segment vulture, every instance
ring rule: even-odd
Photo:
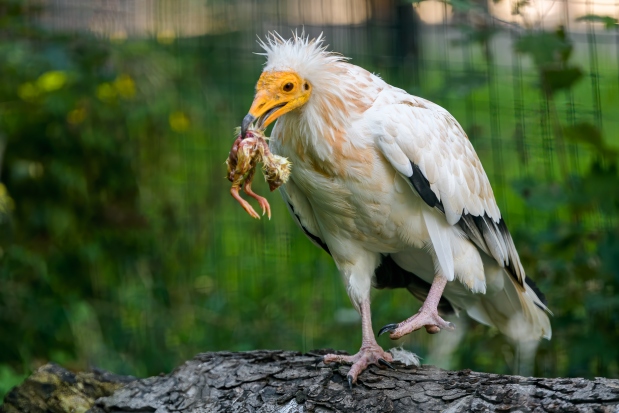
[[[406,288],[423,303],[419,311],[406,320],[384,326],[378,334],[388,332],[391,339],[397,339],[423,327],[430,333],[455,329],[453,323],[444,320],[441,315],[464,312],[476,321],[494,327],[516,342],[552,337],[545,297],[526,275],[510,233],[498,207],[489,180],[477,155],[463,128],[449,112],[438,105],[393,86],[339,54],[328,51],[322,35],[315,39],[295,34],[288,40],[275,33],[260,42],[267,61],[257,83],[253,102],[242,122],[241,137],[250,129],[262,130],[276,120],[269,142],[271,152],[292,161],[292,174],[279,190],[294,220],[311,241],[331,255],[346,287],[350,300],[361,316],[362,339],[359,352],[351,356],[332,354],[324,355],[324,363],[350,363],[349,384],[355,383],[359,374],[371,364],[389,368],[394,357],[379,346],[372,328],[370,294],[372,288]]]

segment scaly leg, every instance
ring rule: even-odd
[[[371,321],[370,300],[367,298],[360,303],[360,310],[362,322],[362,344],[359,352],[352,356],[348,356],[333,354],[328,354],[324,356],[324,363],[330,363],[334,362],[339,363],[352,364],[347,378],[350,386],[357,381],[359,374],[365,370],[370,364],[374,364],[380,367],[388,367],[394,369],[389,362],[393,361],[393,357],[390,353],[386,352],[378,345],[374,336]]]
[[[252,191],[251,187],[252,181],[249,179],[245,181],[243,188],[246,194],[257,200],[262,209],[263,215],[267,211],[268,218],[271,219],[271,212],[270,205],[265,198],[258,195]]]
[[[231,195],[236,199],[250,216],[257,219],[260,219],[260,217],[250,204],[241,197],[239,193],[239,188],[237,185],[233,185],[230,190]]]
[[[444,321],[439,315],[437,308],[441,297],[447,282],[447,279],[441,275],[436,275],[425,301],[417,314],[398,324],[389,324],[383,327],[379,332],[379,336],[389,330],[391,339],[397,339],[425,326],[427,331],[432,334],[438,333],[442,328],[452,332],[455,328],[453,323]]]

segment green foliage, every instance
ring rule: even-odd
[[[616,189],[619,185],[617,166],[619,152],[605,140],[599,127],[586,120],[568,124],[559,117],[556,107],[557,92],[564,90],[572,92],[584,72],[580,67],[569,62],[574,47],[562,27],[555,32],[529,32],[520,37],[516,43],[516,50],[532,57],[539,74],[539,88],[546,98],[563,179],[545,182],[533,177],[515,182],[515,188],[522,196],[527,207],[534,211],[547,211],[553,218],[544,229],[521,226],[516,234],[526,247],[520,249],[522,259],[529,272],[537,275],[543,290],[552,292],[553,325],[554,339],[538,355],[538,359],[547,360],[550,374],[555,375],[585,376],[594,370],[598,376],[617,376],[619,372],[619,354],[615,344],[619,336],[619,299],[619,279],[616,275],[616,258],[619,254],[618,234],[619,196]],[[566,166],[568,162],[565,147],[568,143],[572,145],[572,150],[591,154],[590,160],[582,172],[568,171]],[[580,21],[608,21],[595,16],[584,16]],[[591,221],[594,216],[598,223]]]
[[[610,146],[605,142],[599,129],[590,123],[586,122],[583,122],[564,127],[563,134],[567,140],[579,144],[584,144],[591,147],[599,157],[608,159],[611,163],[615,160],[619,154],[618,150]]]
[[[605,16],[589,14],[588,15],[582,16],[577,18],[576,21],[581,21],[598,23],[602,23],[606,29],[617,29],[619,26],[618,19],[610,16]]]
[[[545,93],[552,95],[558,91],[568,89],[574,86],[577,81],[581,79],[583,75],[582,71],[579,67],[569,64],[568,61],[572,53],[573,47],[566,35],[564,28],[560,27],[556,32],[531,32],[520,36],[515,46],[516,51],[526,54],[531,56],[539,72],[539,76],[540,86]]]
[[[2,364],[0,367],[0,394],[3,395],[7,393],[11,388],[20,384],[27,376],[26,374],[22,373],[17,373],[12,367],[8,365]]]
[[[132,107],[130,98],[106,101],[96,94],[99,86],[119,79],[124,74],[108,64],[113,58],[108,45],[88,39],[41,35],[37,32],[19,36],[16,41],[2,43],[0,50],[0,76],[11,80],[0,85],[1,112],[0,126],[6,147],[2,171],[4,198],[2,213],[0,239],[3,256],[0,274],[4,287],[0,293],[2,362],[29,360],[51,354],[66,354],[75,351],[75,329],[85,328],[81,334],[101,334],[95,314],[98,274],[141,255],[152,238],[145,229],[145,220],[139,208],[139,194],[134,160],[138,150],[123,126]],[[117,281],[120,274],[112,272],[110,282]],[[14,27],[4,27],[11,34],[19,34]]]

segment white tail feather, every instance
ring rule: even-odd
[[[517,283],[504,269],[495,272],[495,276],[503,277],[503,287],[497,291],[489,291],[484,295],[479,295],[479,301],[465,310],[470,316],[480,322],[494,326],[507,336],[517,342],[521,342],[543,338],[550,339],[552,334],[550,320],[545,312],[546,308],[531,288],[527,285],[523,287]]]
[[[434,211],[424,207],[422,211],[424,219],[442,274],[448,281],[452,281],[454,278],[454,263],[450,235],[452,231],[451,228],[444,219],[438,219]]]

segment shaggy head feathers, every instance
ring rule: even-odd
[[[326,68],[340,62],[344,62],[349,59],[337,53],[327,51],[327,46],[323,44],[325,38],[322,34],[317,38],[310,40],[303,32],[299,36],[295,31],[292,38],[286,40],[276,32],[272,32],[268,34],[265,40],[259,40],[259,44],[266,52],[259,54],[267,56],[267,60],[264,71],[293,71],[299,74],[303,78],[315,83],[321,79],[316,79]]]
[[[281,139],[295,140],[307,151],[312,151],[320,163],[336,162],[334,155],[334,148],[338,148],[362,145],[370,137],[356,133],[353,140],[347,138],[346,132],[356,120],[361,118],[365,110],[370,107],[380,90],[387,86],[380,79],[361,68],[347,62],[348,58],[336,53],[328,51],[322,35],[311,40],[303,34],[299,35],[294,32],[292,38],[286,40],[276,33],[270,33],[264,41],[259,41],[260,46],[264,49],[267,60],[264,71],[268,72],[289,71],[294,72],[311,84],[311,95],[304,105],[280,117],[271,137],[278,137],[278,130],[286,130]]]
[[[312,87],[312,94],[307,103],[298,110],[282,116],[278,122],[286,123],[294,118],[300,119],[297,128],[305,141],[304,146],[317,148],[323,144],[325,139],[332,142],[336,139],[335,133],[346,129],[352,120],[360,116],[359,105],[370,102],[372,98],[361,92],[366,84],[360,83],[357,74],[361,69],[346,62],[349,59],[337,53],[327,51],[322,33],[318,38],[311,40],[303,34],[293,33],[293,38],[285,39],[277,33],[270,33],[264,41],[260,39],[259,43],[266,53],[260,53],[268,58],[263,71],[294,71],[303,79],[308,81]],[[330,149],[325,147],[324,156],[330,155]]]

